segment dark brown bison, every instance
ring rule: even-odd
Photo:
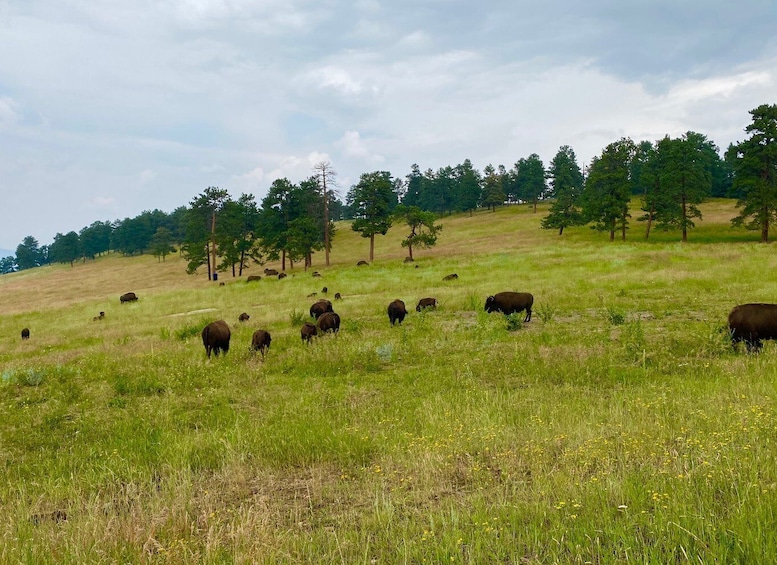
[[[323,314],[317,319],[317,329],[322,333],[332,332],[336,334],[338,333],[340,325],[340,316],[336,313],[331,311]]]
[[[777,304],[763,303],[752,303],[735,306],[728,316],[728,323],[732,344],[735,348],[738,342],[744,342],[749,352],[759,352],[763,345],[762,340],[777,339]]]
[[[312,273],[312,277],[320,277],[323,275],[317,271],[315,271]]]
[[[223,320],[218,320],[207,325],[202,332],[202,341],[209,359],[212,351],[217,357],[222,350],[226,354],[229,348],[231,334],[228,324]]]
[[[247,277],[246,282],[250,282],[259,281],[261,280],[261,276],[257,275],[251,275]]]
[[[401,325],[402,322],[407,314],[405,304],[402,300],[396,299],[389,304],[387,310],[389,319],[392,326],[397,322]]]
[[[272,269],[266,268],[264,270],[265,275],[270,276],[276,276],[280,273],[275,269]]]
[[[263,359],[267,350],[269,349],[271,342],[271,337],[270,333],[264,330],[259,329],[254,332],[252,337],[251,348],[252,352],[260,351]]]
[[[304,342],[310,343],[312,337],[317,336],[317,329],[315,325],[311,323],[307,322],[301,327],[301,337]]]
[[[437,307],[437,300],[434,298],[422,298],[418,303],[416,309],[417,312],[422,312],[420,311],[427,308],[431,308],[433,309]]]
[[[287,277],[288,275],[286,273],[282,272],[278,274],[278,279],[281,280]]]
[[[128,302],[137,301],[138,299],[137,295],[133,292],[128,292],[120,296],[120,303],[122,304],[126,302]]]
[[[24,328],[21,332],[21,338],[22,340],[26,340],[29,339],[30,335],[30,331],[28,328]]]
[[[326,287],[323,287],[321,292],[324,294],[327,294],[328,292],[328,287],[324,286]]]
[[[244,322],[249,320],[250,319],[250,315],[247,313],[244,312],[239,315],[238,319],[240,322]]]
[[[315,297],[317,296],[317,292],[313,292],[309,294],[308,293],[307,298]]]
[[[325,299],[321,299],[314,303],[310,308],[310,316],[319,319],[321,315],[327,312],[333,312],[333,307],[331,301]]]
[[[458,279],[458,275],[455,273],[451,273],[453,274],[446,275],[442,280],[444,281],[448,281]]]
[[[485,311],[490,313],[493,312],[501,312],[506,315],[526,310],[526,316],[523,322],[529,322],[531,319],[531,310],[534,298],[532,294],[528,293],[506,292],[501,292],[487,298],[485,304]]]
[[[357,266],[368,266],[369,264],[368,262],[364,260],[360,260],[359,262],[358,260]]]
[[[339,300],[343,298],[342,297],[341,293],[337,292],[334,296],[335,300]]]
[[[95,317],[94,316],[93,321],[99,321],[103,319],[104,319],[105,315],[105,313],[106,312],[102,311],[98,314],[100,315]]]

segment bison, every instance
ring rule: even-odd
[[[239,315],[238,319],[240,322],[244,322],[249,320],[250,319],[250,315],[248,313],[244,312]]]
[[[402,300],[396,299],[389,304],[387,310],[389,319],[392,326],[397,322],[401,325],[402,322],[407,314],[405,304]]]
[[[321,292],[324,294],[327,294],[328,292],[328,287],[324,286],[326,287],[323,287]]]
[[[133,292],[128,292],[120,296],[120,303],[122,304],[126,302],[128,302],[137,301],[138,299],[137,295]]]
[[[310,307],[310,316],[315,318],[318,320],[320,316],[327,312],[333,312],[333,307],[331,301],[325,299],[321,299],[316,302]]]
[[[532,294],[528,293],[506,292],[501,292],[487,298],[485,304],[485,311],[490,313],[493,312],[501,312],[506,315],[526,310],[526,316],[523,322],[529,322],[531,319],[531,310],[534,298]]]
[[[424,309],[429,308],[433,309],[437,307],[437,300],[434,298],[424,298],[418,301],[416,308],[416,312],[420,312]]]
[[[250,282],[259,281],[261,280],[261,276],[257,275],[251,275],[247,277],[246,282]]]
[[[288,275],[286,273],[282,272],[277,275],[278,276],[278,280],[281,280],[287,277]]]
[[[93,321],[99,321],[105,318],[105,312],[103,311],[102,310],[99,314],[99,316],[93,317]]]
[[[360,260],[359,262],[358,260],[357,266],[368,266],[369,264],[368,262],[364,260]]]
[[[337,292],[334,296],[335,300],[339,300],[343,298],[342,297],[341,293]]]
[[[763,303],[751,303],[734,306],[728,317],[728,323],[732,344],[736,348],[737,343],[741,341],[745,343],[749,352],[759,352],[763,345],[762,340],[777,339],[777,304]]]
[[[252,352],[260,351],[263,359],[264,359],[266,351],[269,349],[271,342],[271,337],[270,333],[264,330],[259,329],[254,332],[252,337],[251,348]]]
[[[265,275],[270,276],[276,276],[280,273],[275,269],[272,269],[266,268],[264,270]]]
[[[301,337],[304,342],[310,343],[312,337],[317,336],[317,329],[315,325],[311,323],[307,322],[301,327]]]
[[[336,312],[331,311],[323,314],[318,318],[317,325],[317,329],[322,333],[332,332],[337,335],[340,325],[340,317]]]
[[[458,279],[458,275],[455,273],[451,273],[453,274],[446,275],[442,280],[444,281],[448,281]]]
[[[30,331],[28,328],[24,328],[21,332],[21,338],[22,340],[26,340],[29,339],[30,335]]]
[[[207,325],[202,332],[202,341],[209,359],[212,351],[217,357],[222,350],[226,356],[229,348],[231,334],[228,324],[223,320],[218,320]]]

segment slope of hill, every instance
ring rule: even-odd
[[[264,278],[254,284],[222,275],[223,286],[185,273],[183,259],[110,256],[75,266],[58,265],[0,277],[0,429],[2,561],[14,562],[396,562],[521,563],[641,561],[763,562],[775,554],[774,523],[770,485],[776,484],[777,348],[770,342],[759,356],[732,351],[724,325],[734,303],[777,300],[776,259],[771,246],[756,243],[757,235],[728,227],[733,203],[717,200],[702,207],[706,217],[683,245],[675,233],[658,233],[645,243],[636,224],[624,243],[582,227],[557,234],[539,229],[541,214],[522,206],[446,219],[437,248],[418,251],[416,264],[404,264],[400,225],[376,241],[376,262],[360,268],[369,244],[341,223],[329,269],[313,258],[321,279],[296,267],[287,279]],[[304,345],[299,328],[325,285],[343,322],[339,333]],[[534,293],[534,315],[529,323],[483,312],[485,297],[505,289]],[[229,354],[207,361],[199,335],[204,324],[223,317],[233,329]],[[247,351],[254,330],[269,329],[273,340],[265,361]],[[385,307],[395,298],[403,299],[411,312],[401,326],[390,327]],[[416,313],[416,300],[429,296],[439,299],[438,310]],[[137,302],[119,305],[119,294],[132,290],[141,297]],[[30,340],[19,338],[22,326],[31,329]],[[250,313],[249,322],[237,322],[240,312]]]

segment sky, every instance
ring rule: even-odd
[[[285,177],[296,183],[309,177],[316,162],[331,161],[342,198],[363,173],[384,169],[403,179],[415,162],[424,170],[459,164],[468,158],[480,171],[488,164],[507,166],[536,152],[547,166],[562,145],[572,146],[581,167],[620,137],[651,141],[692,131],[703,133],[721,149],[744,139],[752,108],[777,102],[777,6],[776,0],[591,0],[585,1],[457,0],[0,0],[0,249],[13,250],[28,234],[48,245],[56,234],[80,230],[95,221],[120,220],[154,208],[169,212],[188,203],[210,185],[226,189],[235,198],[246,192],[261,201],[274,179]]]

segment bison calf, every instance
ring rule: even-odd
[[[387,310],[388,315],[390,322],[392,326],[397,322],[401,325],[407,313],[406,309],[405,304],[402,300],[396,299],[389,304]]]
[[[25,340],[30,338],[30,331],[28,328],[24,328],[21,332],[21,339]]]
[[[266,351],[269,349],[271,342],[271,336],[269,332],[260,329],[255,331],[252,337],[251,352],[260,351],[263,359],[264,359]]]
[[[307,322],[301,327],[301,339],[309,344],[312,338],[317,335],[317,329],[315,325],[311,323]]]
[[[244,312],[239,315],[238,319],[240,322],[244,322],[249,320],[250,319],[250,315],[248,313]]]
[[[427,308],[431,308],[433,309],[437,307],[437,300],[434,298],[422,298],[418,303],[416,309],[417,312],[422,312],[420,311]]]
[[[231,333],[228,325],[223,319],[209,324],[202,330],[202,338],[208,359],[212,351],[217,357],[222,350],[226,354],[229,350]]]
[[[490,313],[493,312],[501,312],[506,315],[526,310],[526,316],[523,322],[529,322],[531,319],[531,311],[534,299],[532,294],[528,293],[506,292],[501,292],[487,298],[485,304],[485,311]]]
[[[735,348],[738,342],[744,342],[749,352],[759,352],[763,345],[762,340],[777,339],[777,304],[763,303],[752,303],[735,306],[728,316],[728,322],[732,343]]]

